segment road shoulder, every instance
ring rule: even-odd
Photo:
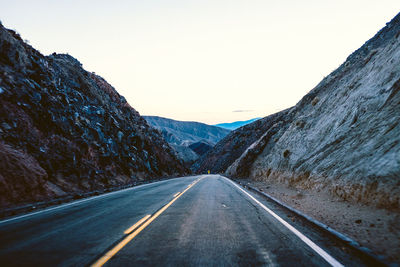
[[[278,184],[264,182],[245,180],[238,180],[245,185],[251,186],[265,193],[321,222],[333,229],[350,237],[365,247],[370,248],[375,254],[384,256],[390,262],[400,262],[400,227],[398,223],[400,220],[400,214],[393,211],[386,210],[355,203],[349,203],[333,197],[325,191],[313,192],[288,187]]]

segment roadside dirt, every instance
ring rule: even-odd
[[[325,191],[313,192],[286,187],[285,185],[245,180],[238,180],[244,184],[248,184],[268,194],[297,209],[319,221],[359,242],[361,245],[370,249],[376,254],[385,256],[389,262],[400,263],[400,214],[397,212],[359,204],[346,202],[340,199],[335,198]]]

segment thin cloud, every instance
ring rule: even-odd
[[[255,110],[235,110],[231,112],[238,113],[248,112],[252,112]]]

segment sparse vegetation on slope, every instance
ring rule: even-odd
[[[224,138],[216,144],[214,148],[206,153],[193,164],[192,169],[198,173],[204,173],[209,170],[213,173],[223,173],[250,145],[256,141],[271,127],[278,122],[283,120],[284,121],[288,120],[289,109],[284,111],[280,112],[256,121],[250,124],[248,124],[230,133]]]
[[[56,196],[67,195],[76,192],[84,192],[164,176],[185,174],[186,170],[175,156],[173,151],[158,132],[147,124],[145,120],[140,116],[114,88],[98,75],[85,71],[79,61],[67,54],[55,54],[44,56],[23,41],[15,31],[9,30],[0,25],[0,156],[2,160],[0,167],[0,206],[13,205],[24,202],[43,200]]]

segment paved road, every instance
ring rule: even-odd
[[[173,179],[145,185],[75,202],[20,218],[0,222],[0,266],[102,266],[145,266],[149,265],[166,266],[325,266],[345,264],[355,266],[363,264],[359,259],[317,231],[304,224],[291,221],[286,222],[288,217],[277,215],[264,199],[251,195],[226,178],[216,175],[199,176]],[[144,221],[139,226],[133,227],[138,221]]]

